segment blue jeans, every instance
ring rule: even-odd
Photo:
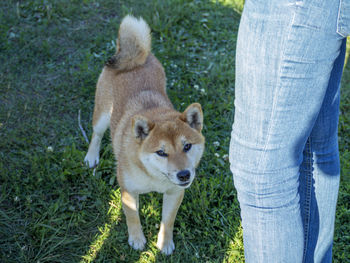
[[[241,212],[246,262],[331,262],[335,213],[340,173],[337,132],[340,92],[340,82],[345,57],[346,37],[350,31],[350,0],[246,0],[240,24],[236,55],[235,117],[231,135],[230,152],[230,161]]]

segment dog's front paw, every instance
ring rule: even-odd
[[[142,232],[141,234],[137,235],[130,235],[128,241],[129,245],[135,249],[136,250],[143,250],[144,247],[146,243],[146,239],[143,234]]]
[[[174,252],[175,247],[174,243],[172,239],[167,240],[163,240],[159,238],[158,237],[157,246],[161,251],[163,254],[168,255],[172,254],[173,250]]]
[[[98,153],[89,151],[86,155],[84,159],[84,161],[89,168],[93,168],[96,167],[99,162],[99,155]]]

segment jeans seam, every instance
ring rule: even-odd
[[[347,36],[342,32],[343,30],[343,21],[341,15],[341,11],[343,3],[343,0],[339,0],[338,14],[337,19],[337,26],[336,31],[339,36],[340,34],[340,36],[345,38]]]
[[[307,142],[305,147],[306,151],[306,171],[305,176],[306,176],[305,180],[306,190],[305,196],[304,215],[305,215],[304,222],[304,245],[303,258],[303,262],[305,262],[309,236],[310,219],[311,207],[312,182],[313,170],[313,160],[311,144],[311,138],[309,138]]]
[[[337,26],[336,31],[339,35],[345,37],[341,34],[343,33],[340,33],[341,29],[341,25],[339,24],[341,24],[340,17],[341,9],[342,1],[340,0],[339,1],[338,13],[337,18]]]

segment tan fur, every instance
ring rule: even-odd
[[[122,20],[119,32],[117,52],[107,63],[102,72],[97,83],[93,121],[93,135],[85,161],[93,168],[99,161],[98,153],[102,136],[106,129],[110,126],[113,149],[117,162],[117,179],[121,190],[123,207],[128,227],[129,237],[129,244],[136,249],[143,249],[146,240],[142,232],[138,211],[138,205],[139,194],[155,191],[163,193],[163,203],[162,220],[157,245],[165,254],[170,254],[174,251],[173,234],[173,227],[176,215],[183,198],[185,188],[190,186],[195,176],[195,169],[199,162],[204,149],[204,138],[201,133],[203,122],[203,115],[200,104],[196,103],[192,104],[182,113],[175,110],[167,96],[165,87],[166,79],[163,67],[150,50],[150,31],[146,23],[142,20],[128,16]]]

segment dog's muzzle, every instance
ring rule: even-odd
[[[177,176],[177,178],[180,182],[179,186],[186,186],[191,183],[190,182],[191,174],[189,170],[183,170],[179,172],[178,172],[176,176]]]

